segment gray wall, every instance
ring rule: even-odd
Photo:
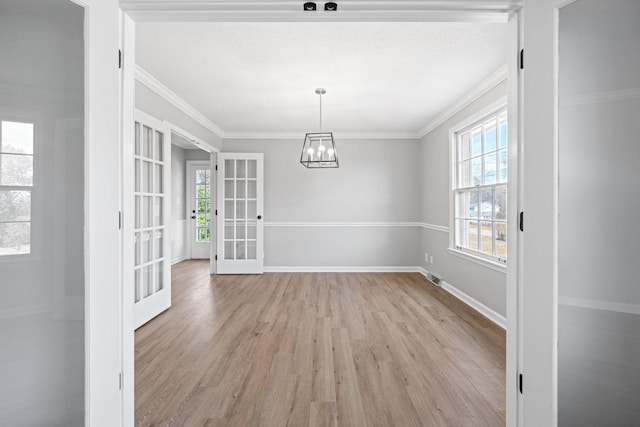
[[[172,223],[171,234],[171,258],[173,262],[184,258],[186,254],[185,240],[186,226],[186,167],[185,152],[191,150],[186,150],[178,146],[172,145],[171,150],[171,219]]]
[[[219,149],[222,145],[222,139],[215,134],[156,93],[140,82],[136,81],[135,90],[135,107],[160,120],[166,120],[195,136],[201,139],[205,142]]]
[[[210,161],[210,153],[206,151],[199,149],[188,149],[183,151],[185,151],[185,161],[194,160]]]
[[[445,227],[449,227],[449,177],[450,172],[449,149],[449,132],[451,128],[500,98],[506,95],[506,82],[503,82],[422,138],[419,145],[419,197],[420,201],[419,216],[421,222]],[[439,275],[447,282],[503,316],[506,314],[506,275],[451,254],[448,250],[449,244],[449,234],[445,232],[422,228],[417,259],[422,267]],[[425,251],[434,257],[434,264],[427,264],[424,259]]]
[[[298,162],[303,139],[298,140],[225,140],[223,148],[227,152],[259,152],[265,155],[264,175],[265,266],[296,267],[318,266],[363,267],[398,266],[416,266],[419,238],[416,227],[378,226],[319,226],[297,227],[269,226],[274,222],[347,222],[351,223],[382,222],[416,222],[418,214],[419,174],[417,161],[418,145],[416,140],[336,140],[341,167],[337,169],[308,170]]]

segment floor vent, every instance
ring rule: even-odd
[[[441,278],[431,273],[428,274],[428,279],[434,284],[439,286],[441,281]]]

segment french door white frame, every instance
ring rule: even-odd
[[[124,12],[124,30],[125,80],[123,84],[123,118],[133,110],[135,69],[127,70],[127,62],[133,67],[135,44],[135,21],[173,22],[177,21],[286,22],[329,22],[333,21],[352,22],[402,22],[409,21],[438,22],[510,22],[509,89],[509,102],[510,140],[515,141],[523,135],[523,120],[530,120],[520,108],[513,108],[514,105],[525,105],[524,95],[530,96],[523,88],[522,77],[519,72],[516,52],[520,51],[523,36],[522,23],[525,9],[534,8],[536,0],[471,1],[465,0],[450,0],[444,8],[441,3],[427,0],[389,6],[389,10],[375,10],[376,1],[361,1],[363,10],[353,13],[316,16],[259,10],[251,10],[252,5],[247,2],[237,2],[239,10],[226,10],[218,1],[210,0],[194,5],[181,5],[175,2],[169,5],[161,1],[142,3],[137,0],[122,0],[120,5]],[[523,341],[519,321],[522,302],[522,253],[524,239],[517,231],[517,213],[521,210],[524,191],[523,178],[524,154],[522,137],[516,147],[509,146],[509,216],[508,227],[509,249],[507,273],[507,384],[506,396],[507,426],[524,425],[523,418],[521,396],[517,391],[517,375],[521,368],[518,342]],[[133,337],[126,338],[128,317],[125,311],[123,321],[125,337],[123,355],[125,369],[122,425],[133,426]],[[527,41],[542,35],[544,30],[530,25]],[[285,3],[268,0],[262,7],[271,7],[276,10]],[[532,400],[538,399],[535,394],[545,394],[548,390],[530,390]],[[211,272],[215,273],[215,260],[211,256]],[[535,135],[526,134],[528,141],[536,141]],[[553,345],[547,339],[544,351]],[[216,165],[215,154],[212,152],[212,165]],[[527,149],[527,154],[532,151],[533,142]],[[540,46],[545,44],[546,39],[536,44]],[[531,60],[528,54],[527,59],[528,68]],[[512,126],[519,119],[519,127]],[[545,269],[550,263],[546,260]]]
[[[186,202],[186,216],[188,224],[187,229],[186,246],[187,244],[187,259],[192,259],[193,255],[192,251],[192,247],[194,236],[191,216],[193,216],[192,207],[195,203],[195,200],[193,192],[195,185],[194,177],[191,173],[191,168],[195,166],[208,167],[210,171],[210,220],[210,224],[209,259],[211,256],[211,247],[215,234],[215,224],[214,220],[216,208],[213,202],[215,199],[215,186],[213,188],[215,169],[212,165],[211,160],[207,161],[201,160],[191,160],[186,162],[186,171],[187,175],[186,184],[187,193]]]
[[[130,259],[123,263],[125,270],[125,280],[129,280],[126,274],[126,268],[131,272],[138,271],[139,288],[133,293],[139,298],[134,303],[134,330],[171,306],[171,252],[170,248],[172,216],[171,207],[171,132],[166,123],[142,111],[135,109],[134,122],[141,126],[135,128],[134,140],[139,147],[130,159],[123,158],[123,169],[133,169],[134,163],[139,165],[138,174],[133,176],[133,180],[123,183],[125,201],[123,213],[129,219],[124,225],[123,230],[125,241],[139,234],[139,252],[134,254],[133,259],[138,258],[140,263],[130,265]],[[145,129],[150,129],[151,133],[147,149],[144,137]],[[145,252],[144,234],[151,242],[146,244],[148,260],[142,259]],[[152,290],[148,296],[144,296],[145,280]],[[162,265],[161,276],[156,274],[156,269]],[[144,164],[149,165],[149,173],[145,174]],[[127,193],[133,195],[134,201],[132,209],[131,200]],[[162,139],[158,141],[158,134],[162,135]],[[140,202],[136,209],[136,199]],[[148,200],[148,204],[144,204],[143,200]],[[159,208],[159,215],[154,211]],[[159,282],[163,287],[157,288]],[[162,244],[157,244],[158,239]]]

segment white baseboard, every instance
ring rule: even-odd
[[[264,266],[264,272],[418,272],[418,267],[412,266]]]
[[[171,265],[173,265],[183,261],[187,259],[184,257],[180,257],[175,259],[174,258],[171,262]]]
[[[449,283],[443,280],[438,286],[463,302],[506,331],[507,320],[506,318],[480,302],[468,295]],[[418,271],[426,277],[430,272],[422,267],[418,267]]]

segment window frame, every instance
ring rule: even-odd
[[[33,141],[32,166],[33,174],[31,186],[4,185],[0,184],[0,190],[13,191],[30,191],[30,220],[28,221],[30,226],[30,249],[28,253],[21,253],[0,255],[0,262],[33,261],[40,258],[42,241],[34,240],[34,235],[42,233],[41,224],[41,218],[36,218],[36,214],[41,210],[40,201],[41,196],[40,192],[42,177],[41,169],[42,163],[41,140],[42,142],[42,120],[38,114],[23,114],[12,111],[8,113],[4,111],[0,111],[0,122],[11,122],[29,124],[33,125]]]
[[[504,96],[476,112],[449,129],[449,135],[449,229],[449,245],[448,250],[451,254],[484,266],[499,272],[506,273],[507,260],[496,256],[486,254],[478,250],[457,246],[456,239],[458,231],[456,227],[456,195],[460,187],[458,187],[458,136],[481,124],[492,116],[496,116],[504,112],[508,114],[507,97]],[[498,160],[496,155],[496,183],[476,186],[480,188],[493,188],[504,185],[508,186],[508,172],[506,182],[497,182],[498,168]],[[484,221],[478,214],[478,225]],[[504,218],[505,230],[508,223],[508,218]],[[496,223],[493,218],[484,222]],[[480,159],[485,155],[483,146],[483,149]],[[509,144],[507,143],[506,147],[508,156]],[[501,150],[496,146],[496,154]],[[469,189],[474,187],[461,187]],[[482,242],[478,241],[479,247]]]

